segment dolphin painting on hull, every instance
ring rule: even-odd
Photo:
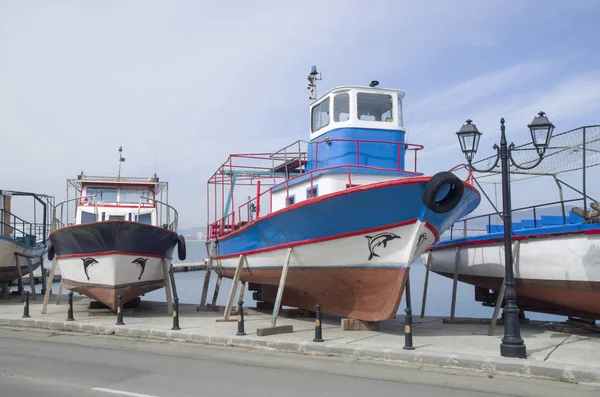
[[[145,269],[146,261],[149,259],[147,258],[142,258],[140,257],[136,259],[131,263],[137,264],[140,268],[141,270],[138,280],[141,280],[141,276],[143,275]]]
[[[90,278],[88,274],[88,267],[94,264],[99,263],[98,261],[91,257],[87,257],[85,258],[81,258],[83,262],[83,264],[84,272],[88,280],[90,280]]]
[[[375,249],[380,246],[386,247],[388,242],[392,240],[398,238],[402,238],[394,233],[388,232],[384,232],[378,234],[374,236],[365,236],[368,240],[368,246],[370,254],[368,260],[370,260],[374,257],[380,257],[376,252],[375,254]]]

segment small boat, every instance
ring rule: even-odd
[[[208,218],[206,246],[216,272],[222,277],[233,278],[241,262],[240,279],[248,283],[256,301],[275,303],[280,280],[285,279],[281,304],[313,311],[319,303],[323,313],[368,321],[386,320],[396,316],[411,263],[453,223],[475,209],[480,201],[479,193],[468,181],[464,181],[451,172],[440,172],[430,177],[417,172],[417,154],[424,146],[406,143],[402,110],[403,92],[395,89],[380,88],[375,80],[368,86],[344,86],[334,88],[317,98],[316,89],[317,72],[314,66],[308,78],[311,92],[309,141],[300,140],[276,152],[232,154],[209,179],[207,188]]]
[[[47,255],[50,260],[56,258],[65,288],[80,293],[98,301],[113,310],[117,309],[119,295],[123,305],[148,292],[164,287],[166,277],[176,245],[180,261],[186,258],[185,240],[178,232],[178,215],[176,210],[166,202],[161,201],[164,192],[168,198],[168,183],[156,177],[121,177],[119,168],[119,176],[89,176],[82,173],[75,179],[68,179],[67,184],[76,191],[74,198],[69,198],[56,206],[54,226],[50,236],[51,244]],[[69,223],[69,204],[74,205],[74,222]]]
[[[513,257],[518,308],[523,310],[590,319],[600,319],[600,204],[593,199],[586,187],[586,169],[593,170],[600,163],[596,156],[600,139],[600,126],[586,126],[553,136],[553,145],[545,156],[552,159],[529,171],[511,170],[512,190],[520,178],[532,179],[547,176],[552,178],[552,185],[558,186],[559,201],[541,203],[512,211]],[[504,227],[498,214],[492,213],[467,218],[457,222],[441,240],[428,248],[431,258],[423,254],[423,261],[429,264],[430,271],[452,279],[456,271],[458,281],[473,285],[475,289],[475,300],[489,306],[495,305],[505,274],[504,251]],[[563,172],[584,170],[583,190],[576,189],[560,177]],[[563,187],[575,193],[575,199],[564,199]],[[498,177],[489,173],[475,178],[479,181]],[[536,151],[530,151],[534,157]]]
[[[19,274],[25,275],[41,266],[48,242],[47,238],[49,229],[48,216],[50,212],[52,197],[41,194],[4,190],[0,190],[0,283],[6,283],[19,279]],[[17,215],[12,212],[12,200],[17,197],[32,197],[31,213]],[[36,217],[36,203],[44,210],[38,224]]]

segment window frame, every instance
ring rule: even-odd
[[[311,108],[311,115],[310,119],[311,125],[311,135],[317,132],[330,125],[332,117],[331,106],[332,102],[331,100],[331,96],[328,96],[322,100]],[[327,108],[327,124],[320,124],[316,129],[314,122],[315,112],[318,108],[320,114],[324,113],[320,111],[322,106],[326,101],[328,105]]]

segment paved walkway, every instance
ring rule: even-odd
[[[548,324],[533,322],[520,326],[527,347],[528,359],[513,359],[500,357],[500,345],[504,326],[498,325],[494,336],[487,336],[488,324],[444,324],[441,317],[414,317],[413,333],[415,351],[404,350],[404,318],[381,322],[379,331],[343,331],[340,326],[340,318],[323,318],[323,343],[314,342],[314,318],[288,318],[280,316],[276,325],[293,325],[293,333],[257,337],[256,329],[270,326],[270,312],[248,309],[245,318],[245,336],[236,336],[237,322],[217,322],[224,311],[196,311],[196,305],[180,305],[180,331],[171,331],[173,319],[167,312],[166,303],[142,301],[139,309],[127,309],[123,311],[125,325],[117,326],[115,315],[88,312],[89,298],[82,296],[74,295],[74,321],[67,322],[67,297],[63,296],[60,306],[55,304],[56,297],[52,295],[46,314],[41,314],[43,295],[30,302],[30,318],[22,319],[23,305],[18,296],[11,296],[9,300],[0,301],[0,325],[23,326],[148,338],[159,338],[249,348],[270,349],[305,354],[339,355],[359,358],[410,362],[422,365],[432,365],[543,377],[582,382],[600,383],[600,334],[577,334],[553,332]]]

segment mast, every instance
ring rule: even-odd
[[[121,167],[121,163],[125,161],[125,159],[126,158],[122,157],[122,146],[120,146],[118,150],[119,151],[119,155],[118,172],[118,177],[120,180]]]

